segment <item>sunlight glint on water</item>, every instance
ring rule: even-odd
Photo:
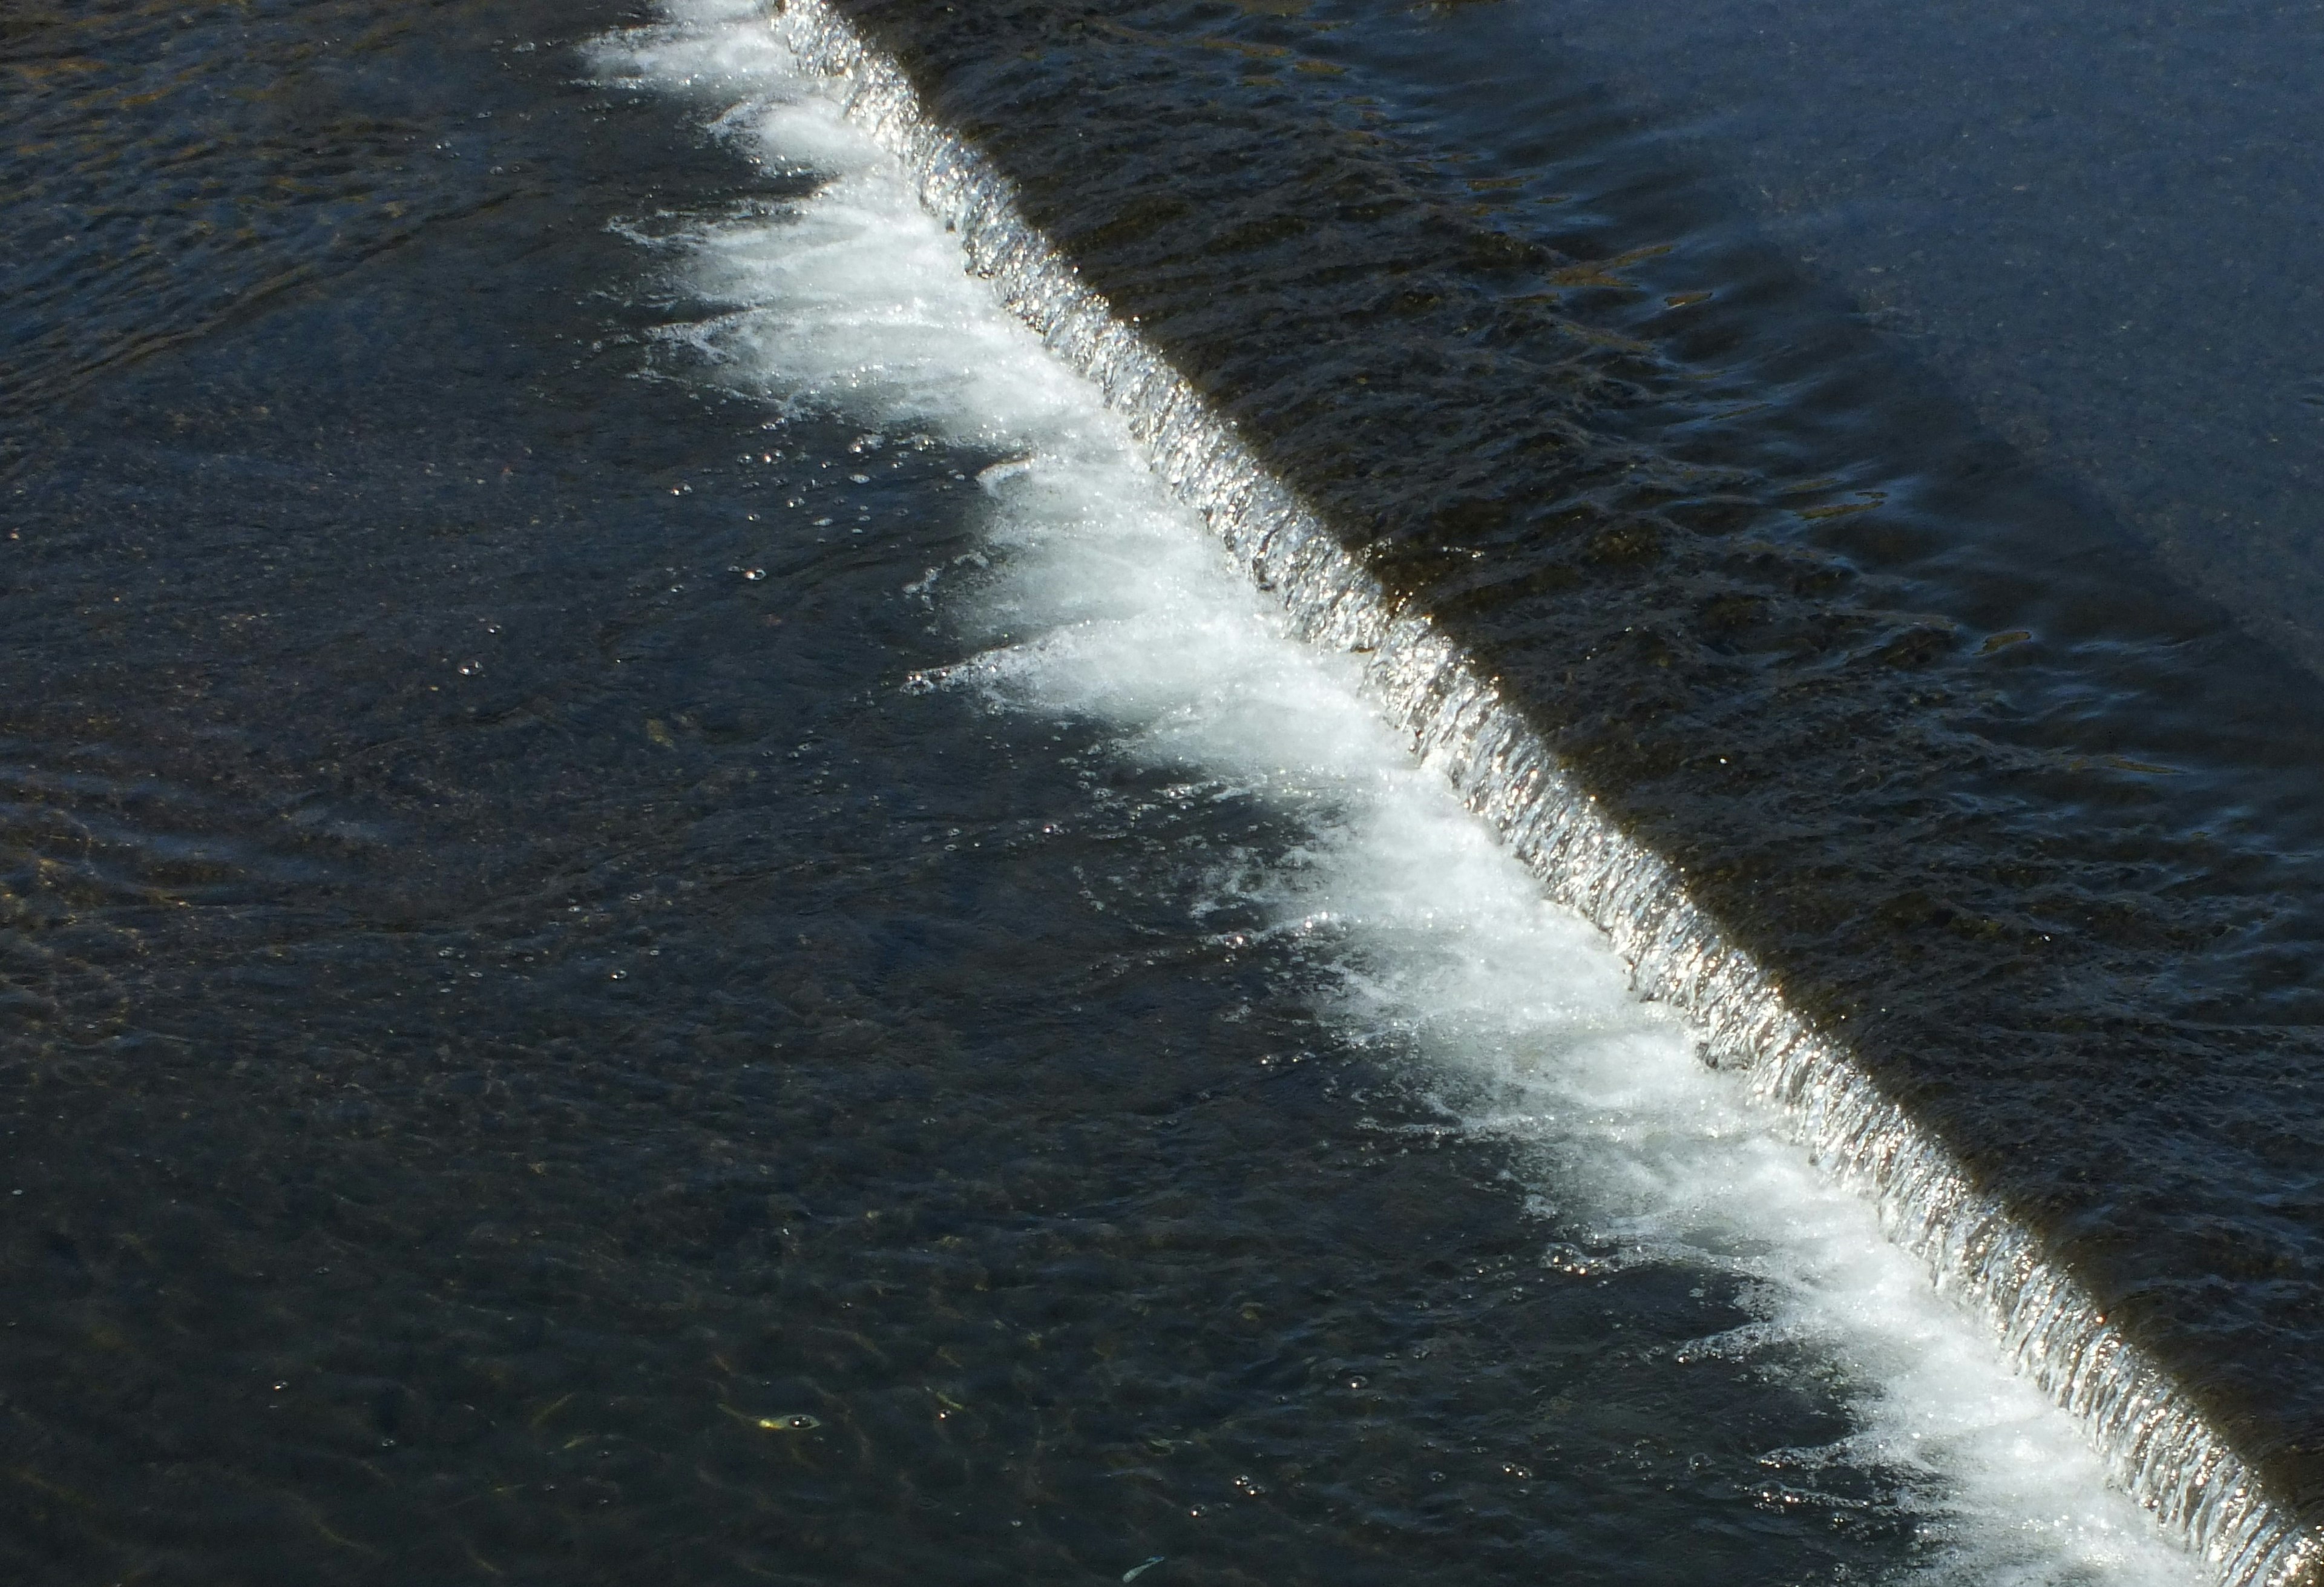
[[[1312,837],[1299,855],[1206,879],[1220,902],[1253,903],[1329,972],[1331,1013],[1349,1038],[1437,1100],[1448,1128],[1508,1143],[1545,1218],[1544,1245],[1575,1241],[1622,1264],[1665,1263],[1743,1278],[1763,1321],[1694,1348],[1745,1357],[1779,1342],[1808,1349],[1856,1389],[1857,1434],[1831,1449],[1766,1452],[1772,1472],[1838,1462],[1906,1472],[1932,1578],[1958,1582],[2188,1582],[2199,1574],[2104,1478],[2068,1417],[2005,1367],[1984,1331],[1941,1299],[1861,1199],[1827,1185],[1727,1078],[1698,1064],[1682,1025],[1631,996],[1622,967],[1594,929],[1554,905],[1434,772],[1423,770],[1361,694],[1354,660],[1301,645],[1192,513],[1167,498],[1122,422],[1000,303],[877,147],[802,79],[755,4],[688,6],[670,27],[606,42],[600,68],[696,95],[725,133],[770,166],[829,176],[813,198],[782,210],[706,221],[674,238],[695,291],[729,311],[681,333],[733,383],[782,403],[838,411],[879,431],[927,431],[1017,457],[986,471],[989,556],[928,571],[912,588],[982,650],[929,684],[977,689],[1001,707],[1095,721],[1111,730],[1122,754],[1258,796],[1299,818]]]

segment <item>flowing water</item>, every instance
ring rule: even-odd
[[[2300,677],[2126,556],[2015,462],[1671,163],[1545,78],[1482,115],[1452,91],[1479,64],[1461,16],[1019,7],[985,14],[690,3],[653,14],[447,4],[419,18],[348,5],[42,15],[12,31],[40,231],[12,301],[7,785],[11,1293],[0,1333],[10,1573],[22,1580],[1585,1580],[2288,1581],[2301,1567],[2314,1370],[2307,720],[2296,703],[2222,709],[2236,680]],[[1587,231],[1685,224],[1693,245],[1587,268],[1449,226],[1442,185],[1494,205],[1594,169]],[[1674,352],[1607,281],[1664,268],[1719,280],[1714,327]],[[1637,680],[1697,691],[1672,763]],[[1756,391],[1777,420],[1689,451],[1683,438]],[[1302,217],[1318,189],[1347,207],[1327,246]]]

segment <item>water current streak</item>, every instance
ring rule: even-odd
[[[1554,894],[1609,933],[1644,996],[1674,1003],[1695,1020],[1708,1062],[1746,1071],[1756,1094],[1780,1108],[1798,1138],[1832,1175],[1876,1200],[1891,1236],[1926,1262],[1940,1287],[1987,1316],[2020,1369],[2081,1421],[2119,1481],[2232,1587],[2282,1587],[2313,1579],[2320,1545],[2170,1379],[2103,1314],[2078,1282],[2046,1259],[2043,1242],[1870,1080],[1845,1047],[1792,1010],[1776,981],[1692,901],[1677,869],[1622,833],[1460,649],[1426,620],[1400,610],[1296,495],[1269,474],[1222,419],[1019,212],[1010,182],[971,146],[927,115],[908,78],[823,0],[791,0],[780,23],[805,63],[833,78],[848,113],[905,164],[927,208],[959,233],[973,264],[1063,360],[1094,381],[1147,447],[1173,491],[1201,512],[1257,581],[1275,590],[1309,641],[1367,655],[1370,687],[1428,763],[1438,766]]]

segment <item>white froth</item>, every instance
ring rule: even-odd
[[[1927,1548],[1916,1573],[1950,1582],[2192,1582],[2199,1573],[2104,1476],[2068,1416],[2007,1369],[1985,1330],[1937,1295],[1915,1263],[1884,1239],[1869,1205],[1827,1185],[1729,1080],[1697,1063],[1683,1029],[1630,995],[1622,968],[1593,929],[1557,907],[1364,702],[1354,661],[1301,645],[1188,511],[1171,502],[1121,422],[965,269],[957,242],[922,211],[904,177],[802,77],[753,0],[693,0],[666,26],[604,42],[598,69],[693,94],[756,159],[830,178],[810,198],[770,213],[706,221],[682,236],[697,291],[728,311],[684,333],[732,375],[779,402],[835,410],[877,429],[918,429],[1022,458],[985,475],[995,574],[948,596],[948,615],[980,650],[947,675],[1011,708],[1104,724],[1126,757],[1196,770],[1293,812],[1313,835],[1294,863],[1213,879],[1221,894],[1262,904],[1276,931],[1303,935],[1333,973],[1330,1019],[1439,1100],[1452,1125],[1513,1147],[1531,1195],[1565,1237],[1621,1251],[1620,1262],[1667,1262],[1741,1277],[1762,1321],[1693,1348],[1747,1358],[1777,1342],[1812,1352],[1858,1390],[1855,1435],[1831,1450],[1768,1452],[1773,1472],[1842,1460],[1909,1472]]]

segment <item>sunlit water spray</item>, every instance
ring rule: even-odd
[[[1356,658],[1302,642],[1191,510],[1175,502],[1123,421],[967,270],[960,240],[923,209],[906,174],[821,91],[754,3],[683,5],[670,25],[604,42],[599,69],[692,95],[753,159],[825,179],[812,197],[775,210],[706,219],[658,245],[681,250],[694,291],[725,312],[678,331],[729,380],[785,405],[837,412],[880,432],[921,432],[1015,459],[985,470],[986,554],[924,572],[908,595],[935,603],[975,653],[916,686],[973,689],[1002,708],[1102,724],[1123,757],[1191,773],[1291,816],[1305,843],[1202,879],[1216,904],[1263,918],[1320,971],[1323,1017],[1441,1111],[1446,1129],[1500,1144],[1545,1218],[1544,1243],[1622,1265],[1661,1262],[1741,1281],[1759,1321],[1691,1349],[1736,1358],[1804,1349],[1854,1389],[1855,1434],[1830,1449],[1766,1452],[1771,1468],[1843,1464],[1901,1472],[1922,1538],[1915,1574],[1958,1582],[2186,1582],[2203,1573],[2107,1480],[2071,1418],[2007,1367],[1988,1329],[1936,1292],[1920,1263],[1885,1239],[1871,1204],[1825,1180],[1735,1076],[1704,1068],[1678,1018],[1638,1001],[1606,938],[1561,906],[1379,714]]]

